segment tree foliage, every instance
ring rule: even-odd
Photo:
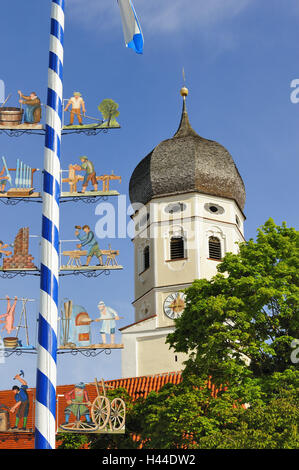
[[[114,100],[110,99],[104,99],[100,104],[98,107],[99,111],[101,112],[104,119],[105,120],[107,120],[109,124],[111,121],[115,121],[116,117],[118,117],[120,113],[119,114],[118,106],[119,106]]]
[[[134,407],[132,412],[135,416],[135,421],[139,423],[138,432],[143,442],[143,447],[153,449],[173,449],[177,448],[200,449],[211,449],[224,448],[228,449],[299,448],[298,427],[299,410],[298,405],[298,377],[295,372],[289,373],[276,373],[272,379],[264,382],[259,379],[249,381],[241,386],[241,392],[237,386],[222,388],[213,393],[204,380],[192,375],[185,375],[183,382],[178,385],[167,384],[158,392],[151,392],[147,399],[139,401]],[[246,398],[251,397],[250,405],[241,402],[246,388]]]
[[[165,387],[157,393],[151,393],[147,399],[138,403],[133,410],[140,425],[138,431],[148,448],[227,448],[231,449],[252,448],[299,448],[297,424],[299,415],[298,405],[299,373],[291,359],[292,343],[298,334],[298,315],[299,297],[298,274],[299,233],[283,224],[279,227],[270,219],[258,231],[256,241],[252,240],[242,243],[238,254],[228,253],[218,267],[218,273],[210,280],[204,279],[196,280],[186,291],[186,308],[181,317],[176,320],[176,329],[168,338],[168,343],[177,352],[183,352],[189,355],[183,375],[183,383]],[[212,393],[211,383],[216,387],[217,393]]]
[[[176,322],[176,329],[168,338],[169,344],[177,351],[189,353],[190,357],[186,364],[186,372],[190,371],[195,372],[203,377],[212,376],[216,384],[241,380],[240,376],[260,377],[282,371],[291,366],[291,343],[298,336],[299,319],[298,315],[299,299],[298,267],[299,259],[299,235],[293,228],[287,228],[285,223],[278,227],[271,218],[258,230],[257,239],[241,243],[239,254],[228,253],[218,267],[218,273],[210,280],[202,279],[194,281],[191,287],[186,290],[187,304],[182,316]],[[248,367],[244,367],[244,360],[250,363]]]

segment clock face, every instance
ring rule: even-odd
[[[164,306],[163,307],[165,315],[171,319],[175,319],[181,316],[185,308],[185,298],[186,298],[185,294],[178,292],[168,295],[164,302]]]

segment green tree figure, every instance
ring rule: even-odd
[[[107,125],[108,127],[112,125],[113,124],[117,124],[116,119],[119,115],[120,114],[118,108],[119,105],[114,101],[111,99],[105,99],[99,104],[98,108],[102,115],[104,120],[107,120]]]

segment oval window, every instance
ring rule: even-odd
[[[171,203],[173,204],[169,204],[165,207],[164,211],[167,213],[173,214],[174,213],[183,212],[186,208],[186,204],[182,203]]]
[[[210,203],[206,203],[204,207],[207,211],[213,214],[219,214],[219,215],[224,213],[224,208],[221,206],[216,204]]]

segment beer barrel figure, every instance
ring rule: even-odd
[[[14,107],[2,107],[4,108],[0,108],[0,125],[5,126],[16,126],[20,124],[21,124],[24,111],[22,109]]]
[[[6,337],[4,338],[3,339],[4,347],[6,348],[10,348],[15,349],[18,345],[18,338],[16,337]]]

